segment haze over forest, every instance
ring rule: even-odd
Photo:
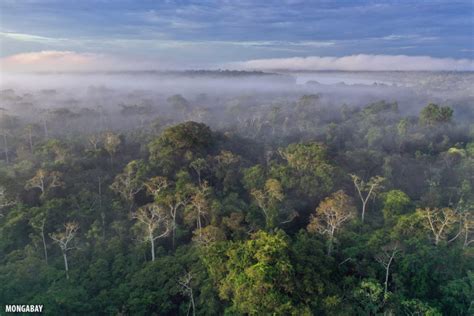
[[[46,315],[474,315],[474,10],[472,1],[253,1],[4,1],[0,2],[0,315],[14,304],[20,311],[40,303]]]

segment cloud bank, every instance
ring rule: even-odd
[[[9,71],[59,71],[80,70],[84,68],[89,68],[94,65],[97,65],[100,58],[98,55],[90,54],[82,54],[69,51],[42,51],[36,52],[22,53],[6,57],[1,59],[1,64],[2,70]]]
[[[298,71],[311,70],[317,71],[326,70],[355,71],[474,71],[474,59],[435,58],[428,56],[387,55],[378,55],[360,54],[341,57],[322,57],[318,56],[286,58],[258,59],[234,63],[230,66],[237,68],[252,70],[294,70]]]
[[[102,54],[82,53],[71,51],[63,51],[49,50],[45,51],[22,53],[13,55],[0,59],[0,70],[8,72],[37,72],[44,71],[53,72],[84,71],[102,71],[125,70],[144,70],[157,68],[161,65],[156,61],[152,61],[140,59],[123,58]]]

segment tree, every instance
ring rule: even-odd
[[[271,176],[281,181],[283,188],[288,188],[298,193],[299,197],[307,199],[308,197],[312,200],[321,198],[332,191],[334,183],[335,169],[331,164],[328,158],[327,147],[319,143],[298,143],[289,145],[285,148],[277,150],[280,155],[288,164],[276,164],[271,167]]]
[[[382,298],[383,290],[380,284],[376,280],[366,279],[361,282],[358,288],[355,289],[353,293],[355,299],[358,304],[357,309],[359,315],[378,315],[380,310],[383,306],[383,302]]]
[[[185,166],[187,167],[191,161],[205,156],[212,146],[214,142],[212,133],[209,127],[202,123],[190,122],[186,122],[169,128],[165,129],[159,137],[155,139],[149,144],[150,158],[150,162],[160,168],[164,174],[172,176],[176,171]]]
[[[384,194],[384,201],[383,210],[384,219],[386,223],[393,223],[396,217],[407,213],[410,209],[412,204],[410,198],[403,192],[399,190],[392,190]]]
[[[129,211],[131,211],[134,205],[134,201],[135,195],[143,189],[144,183],[144,176],[146,172],[146,167],[143,161],[138,160],[134,160],[127,164],[123,172],[115,177],[114,181],[110,187],[115,192],[119,194],[123,199],[129,203]]]
[[[278,218],[279,208],[278,210],[279,203],[283,201],[284,197],[283,191],[281,185],[279,181],[275,179],[268,179],[265,183],[264,189],[259,190],[254,188],[251,192],[252,197],[254,198],[257,204],[262,211],[264,215],[267,229],[271,229],[276,227]]]
[[[120,137],[116,134],[111,132],[107,132],[104,136],[104,147],[108,153],[110,157],[110,161],[111,167],[113,164],[113,158],[117,152],[119,147],[120,146],[122,142]]]
[[[375,259],[383,266],[385,270],[384,293],[384,301],[387,300],[388,290],[388,283],[390,271],[390,268],[392,264],[394,259],[396,256],[400,251],[398,243],[393,243],[385,246],[381,248],[382,252],[380,254],[376,255]]]
[[[198,232],[198,238],[200,239],[202,236],[202,221],[208,214],[210,208],[209,203],[208,197],[210,192],[210,188],[206,182],[197,189],[195,193],[191,196],[190,201],[190,207],[191,211],[189,214],[188,220],[196,220],[196,229]]]
[[[136,212],[132,214],[132,218],[137,220],[144,229],[145,242],[149,241],[151,244],[151,249],[152,261],[155,261],[155,241],[168,235],[170,230],[168,218],[165,214],[163,210],[159,205],[152,203],[146,205],[139,208]]]
[[[270,233],[260,231],[252,235],[252,239],[233,243],[219,244],[212,247],[206,255],[205,262],[219,289],[219,295],[222,299],[230,301],[232,305],[228,311],[235,314],[258,315],[309,315],[308,308],[302,304],[296,304],[292,299],[294,294],[294,272],[289,253],[289,242],[284,232]]]
[[[226,240],[226,238],[225,234],[222,229],[213,225],[209,225],[203,228],[198,232],[195,231],[192,240],[198,244],[198,245],[207,247],[213,243],[221,241]]]
[[[349,196],[348,196],[342,191],[338,191],[329,197],[328,197],[321,202],[316,210],[314,215],[311,215],[310,222],[307,228],[309,232],[313,233],[317,232],[324,235],[328,235],[328,248],[327,252],[330,256],[332,251],[335,233],[348,221],[355,217],[356,210]]]
[[[201,172],[206,169],[207,165],[207,164],[206,160],[202,158],[198,158],[190,163],[190,167],[195,171],[198,176],[198,184],[201,185]]]
[[[64,225],[65,230],[58,232],[50,234],[51,239],[55,241],[59,246],[62,252],[63,256],[66,274],[66,278],[69,279],[69,269],[67,255],[67,251],[75,248],[70,246],[70,242],[73,240],[76,235],[77,231],[79,227],[78,223],[74,222],[69,222]]]
[[[24,188],[28,190],[36,188],[41,191],[40,197],[44,197],[51,189],[64,186],[64,182],[62,180],[62,173],[57,171],[52,171],[50,172],[44,169],[38,169],[34,177],[27,181]]]
[[[465,211],[460,215],[461,217],[462,228],[464,236],[463,247],[467,247],[472,243],[474,243],[474,236],[472,236],[474,231],[474,214],[472,210],[468,210],[466,211]]]
[[[429,126],[433,126],[437,124],[448,123],[451,121],[453,114],[453,109],[447,106],[445,107],[441,107],[436,104],[431,103],[422,109],[420,116],[420,121],[422,125]]]
[[[91,151],[95,152],[99,151],[99,144],[100,144],[102,140],[100,136],[95,134],[91,134],[87,139],[88,143],[91,147]]]
[[[417,209],[417,211],[425,221],[424,222],[425,227],[433,234],[434,240],[435,245],[438,245],[440,241],[446,240],[448,236],[455,224],[459,222],[459,217],[455,210],[451,208],[427,208],[420,209],[422,208]],[[460,232],[447,242],[453,242],[460,234]]]
[[[412,299],[410,300],[405,300],[401,302],[400,306],[402,311],[404,315],[417,316],[417,315],[436,316],[442,316],[443,314],[436,308],[429,305],[428,304],[417,299]]]
[[[38,231],[41,237],[43,246],[43,250],[46,264],[48,264],[48,258],[47,245],[45,235],[45,227],[47,218],[47,214],[44,212],[39,212],[38,214],[30,219],[30,223],[33,228],[37,231]]]
[[[144,181],[144,185],[148,193],[155,197],[158,197],[160,193],[166,189],[169,185],[168,179],[165,177],[157,176],[152,178],[145,182]]]
[[[191,282],[193,278],[191,273],[189,272],[188,272],[178,280],[179,285],[181,286],[182,292],[184,295],[188,296],[190,300],[190,304],[188,308],[187,315],[189,315],[189,312],[192,307],[192,315],[195,316],[196,313],[194,296],[193,289],[191,283]]]
[[[377,194],[377,191],[381,189],[384,178],[379,176],[372,177],[368,182],[366,182],[357,176],[352,174],[351,176],[355,187],[362,203],[362,209],[361,218],[362,222],[364,222],[367,203],[368,203],[369,199]]]
[[[181,208],[185,209],[189,202],[189,197],[185,194],[180,193],[173,190],[173,191],[160,195],[157,199],[157,203],[164,205],[168,210],[169,217],[171,218],[171,223],[172,243],[173,249],[175,246],[176,232],[177,224],[177,220],[178,210]]]

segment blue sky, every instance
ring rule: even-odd
[[[358,54],[387,55],[430,56],[436,58],[473,59],[474,53],[474,1],[402,1],[300,1],[296,0],[278,1],[271,0],[261,1],[150,1],[94,0],[30,1],[1,0],[0,5],[1,10],[0,35],[0,53],[2,57],[23,53],[46,51],[67,51],[82,54],[99,54],[137,60],[158,60],[166,64],[208,65],[257,59],[327,56],[339,57]]]

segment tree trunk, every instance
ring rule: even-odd
[[[193,293],[192,289],[190,289],[190,294],[191,302],[193,310],[193,316],[195,316],[195,305]]]
[[[201,223],[200,212],[198,212],[197,221],[197,228],[199,232],[199,238],[201,238],[201,227],[202,229]]]
[[[333,248],[333,235],[330,235],[330,237],[328,241],[328,250],[327,255],[330,256],[332,252]]]
[[[153,235],[151,232],[149,237],[151,242],[151,249],[152,261],[155,261],[155,251],[154,242]]]
[[[65,251],[63,251],[63,255],[65,268],[66,274],[66,278],[69,279],[68,269],[68,265],[67,256]]]
[[[363,201],[362,210],[361,220],[363,224],[365,218],[365,214],[367,202],[365,201]]]
[[[394,253],[393,253],[389,260],[389,262],[387,263],[385,279],[384,288],[384,301],[385,301],[388,290],[388,282],[390,270],[390,268],[394,255]]]
[[[175,246],[175,242],[176,226],[176,215],[172,216],[172,247],[174,250]]]
[[[45,238],[44,233],[44,225],[41,229],[41,235],[43,244],[44,252],[44,253],[46,264],[48,264],[48,260],[47,247]]]

